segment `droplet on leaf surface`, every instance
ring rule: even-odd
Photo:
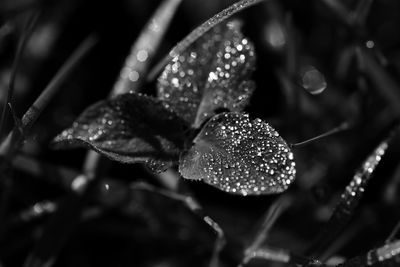
[[[158,98],[168,103],[175,112],[190,125],[197,128],[207,119],[213,116],[216,110],[222,108],[232,111],[240,111],[246,106],[255,87],[253,82],[249,80],[255,65],[255,54],[253,45],[240,33],[240,24],[237,20],[223,24],[219,24],[206,33],[184,51],[173,59],[165,68],[158,80]]]
[[[250,120],[249,116],[244,113],[231,112],[217,115],[210,119],[194,140],[194,144],[189,151],[181,156],[179,171],[185,179],[200,180],[227,192],[243,195],[254,195],[278,193],[286,190],[295,177],[295,164],[292,151],[276,130],[260,119]]]
[[[91,106],[84,111],[73,124],[71,128],[67,129],[55,138],[54,145],[61,148],[67,147],[88,146],[100,153],[114,160],[126,163],[144,162],[154,170],[160,171],[165,169],[178,159],[179,151],[183,145],[184,135],[183,137],[184,124],[176,115],[161,102],[153,98],[138,94],[131,93],[118,96],[109,100],[101,101]]]

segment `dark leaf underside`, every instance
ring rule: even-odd
[[[112,159],[126,163],[145,162],[157,170],[162,170],[168,167],[178,159],[179,152],[183,144],[183,124],[177,116],[161,102],[153,98],[142,95],[130,93],[118,96],[110,100],[101,101],[91,106],[83,112],[73,124],[72,128],[67,129],[55,138],[54,143],[56,147],[74,147],[86,145]]]

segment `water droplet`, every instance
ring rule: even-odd
[[[318,70],[315,67],[311,66],[306,66],[305,68],[304,66],[301,76],[301,83],[302,87],[310,93],[314,95],[322,93],[325,89],[326,89],[327,85],[324,75]]]
[[[148,56],[148,52],[146,50],[142,49],[143,50],[139,50],[137,54],[137,59],[138,61],[143,62],[147,60]]]
[[[286,42],[286,35],[283,27],[281,23],[277,21],[272,21],[266,25],[264,29],[264,33],[265,39],[268,45],[274,49],[281,49],[285,46]]]

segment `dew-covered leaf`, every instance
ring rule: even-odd
[[[54,143],[55,147],[74,147],[86,145],[114,160],[126,163],[145,162],[155,170],[164,170],[177,160],[183,141],[183,124],[177,116],[161,102],[155,99],[143,95],[131,93],[120,95],[110,100],[101,101],[91,106],[83,112],[73,124],[71,128],[67,129],[55,138]]]
[[[158,79],[158,98],[168,103],[175,112],[189,124],[198,128],[206,119],[212,117],[217,109],[223,108],[232,111],[240,111],[245,107],[254,89],[254,83],[248,80],[254,69],[255,61],[255,55],[253,45],[240,33],[240,24],[237,20],[223,24],[218,25],[206,33],[184,51],[172,59]]]
[[[184,178],[203,181],[224,191],[236,194],[247,195],[252,195],[278,193],[286,190],[295,177],[295,163],[293,159],[293,154],[287,144],[271,126],[259,119],[251,120],[247,114],[243,113],[232,112],[215,115],[203,128],[194,140],[194,144],[189,151],[182,156],[180,161],[179,170]]]

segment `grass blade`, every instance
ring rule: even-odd
[[[132,47],[129,55],[126,60],[111,94],[113,96],[131,91],[135,92],[139,90],[147,71],[149,63],[156,52],[167,29],[178,7],[182,0],[166,0],[160,5],[143,29],[137,40]]]
[[[342,194],[326,226],[309,250],[314,257],[320,257],[331,243],[349,222],[357,206],[375,169],[379,164],[387,149],[394,132],[392,132],[385,140],[381,142],[362,164]],[[327,258],[330,255],[326,255]]]

